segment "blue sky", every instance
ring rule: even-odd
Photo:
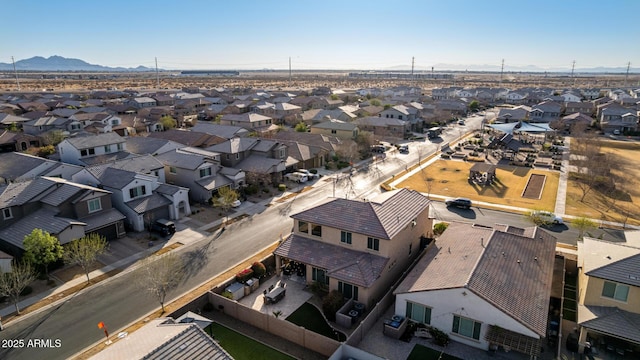
[[[612,3],[588,0],[439,0],[362,1],[358,0],[273,1],[137,0],[81,1],[5,0],[3,6],[3,35],[0,44],[0,62],[10,63],[12,55],[17,60],[33,57],[57,55],[81,59],[93,64],[129,67],[141,65],[153,67],[156,56],[161,69],[287,69],[290,56],[293,69],[355,69],[378,70],[400,65],[409,66],[414,56],[417,69],[441,68],[444,64],[473,69],[472,65],[489,65],[499,68],[501,60],[505,59],[505,69],[533,65],[543,69],[570,69],[575,59],[577,68],[605,66],[612,67],[640,66],[640,42],[638,32],[639,0],[622,0]]]

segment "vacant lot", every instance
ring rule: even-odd
[[[482,186],[468,183],[469,170],[473,164],[461,161],[447,160],[438,160],[428,167],[399,184],[398,187],[413,189],[421,192],[451,197],[466,197],[472,200],[480,201],[532,209],[541,209],[554,211],[559,179],[558,172],[511,166],[500,166],[496,171],[496,182],[488,186]],[[522,195],[531,174],[547,175],[541,199],[533,199],[523,198]]]
[[[596,190],[592,190],[585,196],[584,201],[579,201],[582,197],[582,192],[573,180],[568,181],[566,208],[566,214],[580,216],[607,221],[611,221],[636,225],[640,225],[640,189],[637,185],[640,177],[640,170],[637,166],[637,160],[640,153],[640,143],[623,141],[605,141],[602,151],[614,154],[624,161],[625,165],[621,169],[615,170],[620,174],[624,174],[629,180],[619,186],[620,193],[617,199],[609,198]]]

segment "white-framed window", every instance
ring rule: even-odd
[[[201,178],[212,175],[211,174],[211,169],[212,168],[208,167],[199,170],[200,178]]]
[[[3,217],[5,220],[13,218],[13,217],[12,213],[11,208],[3,208],[2,211]]]
[[[313,224],[311,228],[311,233],[312,235],[321,237],[322,235],[322,227],[321,225]]]
[[[368,237],[367,242],[367,248],[371,250],[378,251],[379,251],[379,239],[370,237]]]
[[[348,244],[352,244],[352,233],[343,231],[341,231],[341,242],[344,243]]]
[[[477,340],[480,340],[481,323],[470,319],[454,315],[452,330],[452,332],[463,336]]]
[[[414,303],[407,301],[406,304],[406,317],[419,323],[430,324],[431,318],[431,313],[432,309],[423,305]]]
[[[88,148],[90,149],[85,149],[81,150],[81,156],[95,155],[95,149],[93,148]]]
[[[117,145],[117,149],[118,151],[122,151],[123,149],[123,145],[122,143],[118,143]]]
[[[146,195],[146,187],[143,185],[140,186],[132,188],[129,191],[131,200],[132,199],[141,196]]]
[[[358,287],[354,285],[348,283],[344,283],[340,281],[338,283],[338,290],[342,293],[345,298],[349,299],[353,298],[356,302],[358,299]]]
[[[172,174],[176,174],[177,172],[176,168],[174,167],[169,167],[169,172]]]
[[[303,221],[298,221],[298,231],[304,233],[308,233],[309,225],[307,222]]]
[[[87,201],[89,213],[93,213],[94,212],[99,211],[102,209],[101,206],[101,202],[100,198],[94,198],[96,199],[91,199]]]
[[[602,295],[604,297],[624,302],[626,302],[628,297],[629,290],[629,286],[613,282],[605,281],[603,286]]]
[[[107,153],[111,152],[111,146],[109,145],[105,145],[104,148],[104,152]]]
[[[240,159],[240,153],[236,153],[235,155],[235,159],[237,160]]]

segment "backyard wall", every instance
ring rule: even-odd
[[[208,292],[207,296],[209,302],[213,304],[215,309],[218,309],[228,315],[248,324],[294,343],[328,357],[334,353],[341,343],[335,340],[328,338],[287,321],[277,318],[272,315],[263,313],[255,310],[230,299],[224,297],[213,292]]]

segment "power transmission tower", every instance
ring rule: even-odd
[[[157,89],[161,88],[160,87],[159,78],[158,65],[157,61],[157,57],[155,57],[156,76],[157,80]]]
[[[502,62],[500,76],[500,80],[499,87],[502,87],[503,76],[504,68],[504,59],[502,59]]]
[[[573,86],[575,86],[575,79],[574,75],[575,63],[576,62],[575,59],[572,63],[571,77],[573,80]]]
[[[291,57],[289,57],[289,87],[291,87],[291,80],[292,76],[291,65]]]
[[[411,74],[412,83],[415,80],[414,75],[414,65],[415,57],[412,57]]]
[[[15,76],[17,86],[18,90],[19,92],[20,90],[20,84],[18,78],[18,74],[16,69],[14,57],[12,55],[12,60]]]
[[[627,86],[627,82],[630,69],[630,64],[632,63],[628,62],[625,78],[624,83],[624,84],[625,89]]]

